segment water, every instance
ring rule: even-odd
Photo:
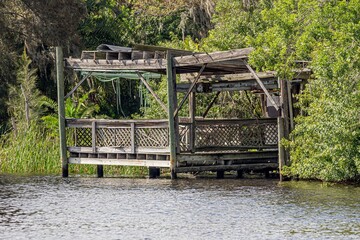
[[[288,182],[280,184],[275,180],[253,179],[249,180],[239,179],[182,179],[175,181],[167,179],[154,179],[92,178],[75,178],[63,179],[59,177],[28,177],[0,176],[0,239],[174,239],[360,239],[360,187],[339,185],[327,186],[317,182]]]

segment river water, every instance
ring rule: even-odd
[[[78,177],[65,179],[56,176],[34,177],[0,176],[0,239],[163,239],[360,239],[360,186],[328,185],[317,182],[290,182],[280,183],[275,180],[253,179],[181,179],[174,181],[167,179],[86,178]]]

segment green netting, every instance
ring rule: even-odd
[[[151,79],[161,79],[161,74],[146,72],[138,71],[124,70],[121,71],[111,72],[94,72],[82,71],[80,74],[83,76],[90,76],[90,75],[99,81],[104,82],[111,82],[114,89],[116,95],[117,113],[120,114],[120,113],[125,117],[124,112],[122,108],[121,95],[121,86],[120,82],[123,80],[140,80],[138,73],[140,73],[145,80],[148,81]],[[143,84],[144,83],[140,82],[139,93],[141,103],[146,109],[146,93],[143,97]]]
[[[138,80],[140,79],[138,75],[139,72],[142,75],[145,80],[154,79],[159,79],[161,78],[161,74],[155,73],[136,71],[128,71],[122,70],[124,71],[114,72],[92,72],[91,71],[91,76],[95,77],[98,80],[103,82],[107,82],[112,81],[117,79],[121,79]],[[90,72],[81,72],[81,75],[89,75],[90,73]]]

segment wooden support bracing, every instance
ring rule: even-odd
[[[70,94],[72,94],[76,91],[78,87],[80,87],[82,83],[92,75],[92,72],[88,73],[90,74],[85,75],[79,83],[63,98],[66,99],[72,95]]]
[[[60,148],[60,156],[62,163],[62,176],[64,177],[68,177],[68,163],[66,145],[65,119],[65,115],[64,94],[64,71],[63,52],[61,47],[56,47],[56,60],[57,80],[57,84],[58,106],[58,116],[59,126]]]
[[[243,61],[245,65],[252,74],[255,79],[264,92],[266,96],[267,96],[271,103],[275,108],[278,112],[279,108],[279,107],[262,82],[259,77],[249,64],[244,60]]]
[[[220,94],[220,92],[217,92],[215,96],[212,100],[211,102],[205,111],[202,116],[204,118],[206,117],[209,111],[217,99]]]
[[[183,105],[192,91],[199,79],[206,66],[206,64],[204,64],[198,73],[197,77],[195,79],[190,86],[184,97],[180,103],[174,114],[174,116],[177,116],[179,111],[180,111]]]
[[[137,71],[137,73],[140,79],[148,90],[152,95],[155,99],[166,112],[168,112],[168,110],[164,103],[161,100],[158,96],[153,90],[139,71]]]

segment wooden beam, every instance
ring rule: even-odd
[[[278,118],[278,150],[279,152],[278,161],[280,180],[281,181],[283,180],[282,169],[285,165],[285,150],[281,143],[281,140],[284,136],[284,120],[280,115]]]
[[[63,52],[61,47],[56,47],[56,60],[57,80],[57,84],[58,106],[58,116],[59,126],[60,148],[60,156],[62,163],[62,176],[64,177],[68,177],[69,172],[68,171],[68,163],[66,147],[66,141],[65,120],[65,116],[64,93],[64,71]]]
[[[236,81],[251,80],[255,80],[252,74],[250,73],[242,73],[238,74],[234,74],[216,75],[202,75],[199,80],[199,82],[206,81]],[[275,78],[276,76],[276,72],[274,71],[269,71],[267,72],[258,72],[257,74],[260,79],[267,78]],[[192,82],[196,77],[196,74],[192,73],[187,73],[189,74],[181,74],[180,77],[180,81]]]
[[[117,159],[97,158],[88,158],[74,157],[70,157],[69,159],[69,163],[74,164],[84,164],[103,165],[107,165],[128,166],[134,166],[155,167],[170,167],[170,162],[168,161],[156,160],[149,160],[129,159]]]
[[[179,67],[195,65],[200,65],[209,63],[220,62],[231,60],[240,59],[246,59],[248,56],[253,50],[253,48],[244,48],[242,49],[238,49],[226,51],[217,52],[209,53],[199,53],[185,56],[175,57],[174,60],[175,67]]]
[[[180,167],[176,169],[177,174],[178,173],[187,172],[210,171],[225,171],[245,169],[248,170],[260,170],[269,168],[271,169],[275,169],[278,167],[277,163],[262,163],[258,164],[246,164],[226,165],[220,165],[202,166],[184,167]]]
[[[189,95],[192,91],[196,84],[199,78],[204,70],[206,66],[206,64],[204,64],[198,73],[198,76],[190,86],[184,97],[180,103],[174,114],[175,118],[177,116],[179,111],[180,111],[182,107]],[[176,93],[176,90],[175,91]]]
[[[166,59],[150,59],[128,60],[112,60],[100,59],[96,60],[86,59],[77,59],[69,58],[65,60],[67,61],[68,66],[76,70],[90,71],[103,70],[160,70],[166,70]]]
[[[191,152],[195,152],[195,143],[196,135],[195,137],[196,121],[195,122],[196,114],[196,94],[195,92],[191,92],[190,94],[189,101],[189,115],[191,124],[190,127],[190,143],[189,141],[190,149]]]
[[[232,81],[210,82],[205,82],[197,83],[195,87],[194,87],[192,91],[195,92],[200,92],[198,89],[205,89],[209,91],[206,92],[233,91],[250,90],[261,90],[262,92],[262,89],[256,81],[257,80],[245,80],[243,81]],[[266,88],[266,89],[271,90],[278,90],[278,88],[277,79],[261,79],[261,80]],[[189,88],[190,84],[191,83],[180,83],[178,84],[177,85],[177,92],[187,92]],[[205,92],[205,90],[201,91],[201,92]]]
[[[131,147],[97,147],[96,149],[96,153],[111,153],[118,154],[116,153],[123,154],[133,154]],[[147,154],[145,153],[154,154],[158,154],[169,155],[170,153],[169,148],[153,147],[137,147],[135,153],[138,154]],[[75,147],[72,146],[67,148],[69,152],[78,153],[92,153],[92,147]]]
[[[166,119],[152,120],[128,120],[106,119],[66,119],[66,126],[74,128],[78,127],[85,128],[91,128],[92,124],[92,122],[97,122],[97,127],[100,128],[110,128],[114,127],[119,128],[129,128],[131,127],[131,123],[135,123],[138,129],[139,128],[168,128],[168,120]]]
[[[267,96],[271,103],[275,108],[277,111],[279,110],[279,106],[277,105],[275,101],[266,88],[262,82],[259,77],[256,73],[251,67],[244,59],[243,61],[245,65],[248,69],[253,75],[255,79],[264,92],[266,96]]]
[[[168,110],[164,103],[161,100],[156,93],[152,90],[151,86],[150,86],[142,75],[138,70],[137,73],[140,79],[155,99],[165,111],[166,112],[168,112]]]
[[[215,161],[236,160],[244,160],[259,159],[278,158],[278,151],[269,150],[267,151],[241,152],[235,153],[237,152],[225,153],[227,152],[217,153],[207,153],[185,154],[180,154],[178,157],[179,162],[185,161],[191,163],[199,161],[207,162],[208,161]]]

